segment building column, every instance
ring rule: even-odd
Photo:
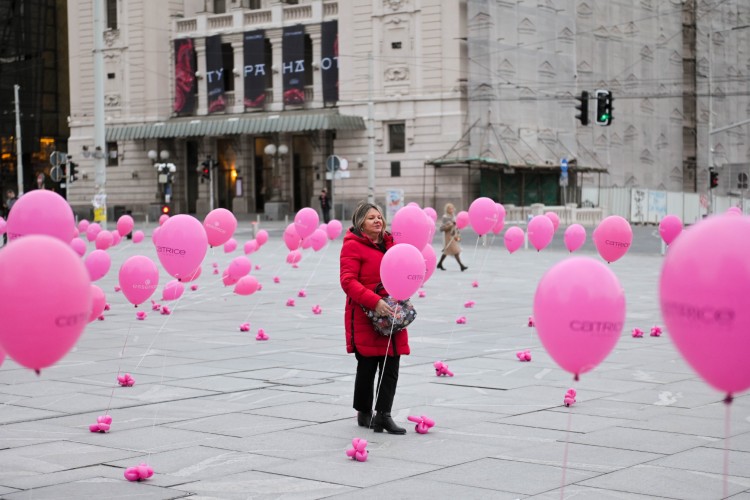
[[[197,67],[197,71],[200,77],[197,81],[198,91],[197,99],[198,97],[197,115],[208,115],[207,96],[207,71],[205,38],[195,38],[195,46]]]
[[[234,79],[234,108],[228,111],[235,113],[243,113],[244,111],[244,58],[244,42],[242,37],[237,41],[233,41],[231,44],[233,52],[234,66],[234,70],[235,74],[231,75]]]
[[[311,40],[312,48],[312,70],[313,82],[312,91],[313,102],[318,102],[322,103],[323,96],[322,79],[322,72],[320,68],[321,54],[321,33],[310,33],[309,35]],[[310,103],[306,103],[306,107],[310,107]]]

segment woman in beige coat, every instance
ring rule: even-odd
[[[460,259],[461,248],[459,243],[460,241],[460,233],[456,223],[455,208],[453,204],[447,203],[445,206],[445,212],[442,218],[440,229],[444,234],[444,248],[440,259],[437,268],[441,270],[445,270],[442,264],[447,255],[453,255],[460,266],[462,272],[469,268],[463,264]]]

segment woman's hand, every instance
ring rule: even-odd
[[[380,316],[392,316],[393,312],[392,308],[381,298],[376,305],[375,312]]]

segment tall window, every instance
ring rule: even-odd
[[[402,121],[401,123],[392,123],[388,125],[388,153],[401,153],[405,152],[405,125]]]
[[[313,59],[313,55],[312,41],[310,36],[306,34],[304,37],[304,57],[305,79],[305,85],[309,86],[313,85],[313,69],[312,65]]]
[[[118,142],[108,142],[106,147],[107,161],[106,166],[119,166],[119,161]]]
[[[223,77],[224,85],[224,91],[234,91],[234,56],[232,47],[230,43],[222,43],[222,65],[224,73]]]
[[[392,161],[391,163],[390,161],[391,171],[391,177],[400,177],[401,175],[401,168],[400,161]]]
[[[118,29],[117,8],[118,0],[106,0],[106,19],[107,29],[114,30]]]
[[[271,41],[267,37],[264,41],[264,60],[266,71],[266,88],[270,90],[273,86],[273,73],[270,69],[273,65],[273,50]]]
[[[226,13],[226,0],[214,0],[214,13],[217,14],[222,14]]]

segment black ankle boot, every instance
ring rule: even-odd
[[[467,268],[468,270],[468,266],[461,265],[461,270],[462,272],[466,270]]]
[[[441,263],[437,265],[437,269],[444,270],[445,270],[445,269],[442,264],[443,263]]]
[[[372,419],[372,412],[370,411],[362,412],[364,411],[358,411],[357,416],[358,425],[362,427],[369,427]]]
[[[406,433],[406,429],[398,426],[396,424],[389,413],[379,412],[374,417],[372,425],[374,432],[378,433],[382,433],[384,430],[391,434],[402,435]]]

